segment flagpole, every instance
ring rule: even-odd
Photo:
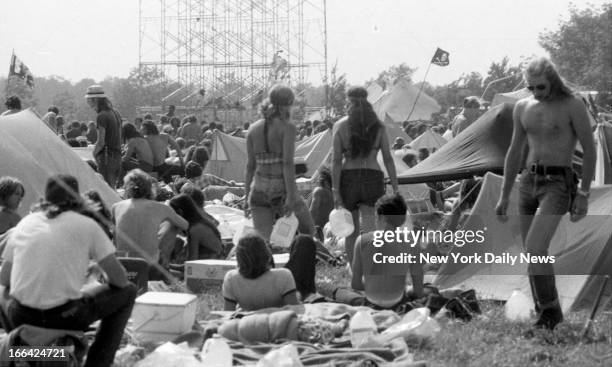
[[[410,121],[409,119],[411,116],[415,108],[421,93],[423,89],[426,78],[430,69],[432,63],[430,62],[426,71],[418,93],[416,97],[412,107],[408,116],[405,121]]]

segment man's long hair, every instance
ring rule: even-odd
[[[382,125],[373,109],[372,105],[367,101],[367,90],[362,87],[353,87],[348,90],[347,94],[350,104],[348,111],[348,121],[350,136],[350,157],[355,158],[364,157],[368,155],[372,149],[376,140],[379,131]]]
[[[528,64],[524,72],[524,77],[531,76],[544,76],[550,82],[550,92],[553,99],[561,99],[573,96],[574,92],[566,85],[560,76],[554,64],[546,58],[542,57],[533,60]]]
[[[84,210],[83,200],[79,193],[78,181],[74,176],[65,174],[58,174],[49,178],[46,184],[44,199],[33,208],[33,211],[43,211],[50,220],[67,211],[75,211],[79,213]]]

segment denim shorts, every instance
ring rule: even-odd
[[[554,215],[562,215],[568,212],[570,207],[573,186],[573,173],[570,168],[565,174],[543,175],[535,174],[525,170],[521,175],[520,183],[519,212],[522,215],[534,215],[539,207],[541,214]]]
[[[281,213],[286,197],[285,183],[283,177],[274,177],[256,174],[252,183],[249,198],[249,205],[252,207],[265,207],[273,209],[277,214]]]
[[[340,193],[345,208],[350,211],[357,210],[360,204],[373,207],[378,199],[385,194],[384,175],[382,171],[373,169],[349,169],[341,171],[340,188]]]

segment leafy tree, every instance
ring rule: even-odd
[[[16,76],[12,76],[5,80],[4,96],[2,99],[2,105],[0,108],[5,109],[4,102],[7,96],[15,95],[21,100],[22,108],[25,109],[38,106],[38,102],[33,89],[27,85],[24,80]]]
[[[551,56],[552,61],[556,64],[561,75],[569,81],[587,89],[600,91],[599,102],[612,104],[610,92],[612,91],[612,38],[611,34],[612,14],[612,3],[608,3],[598,7],[590,5],[583,9],[579,9],[574,5],[570,5],[570,16],[568,20],[560,21],[558,29],[541,33],[539,37],[539,43]]]
[[[346,74],[338,75],[337,62],[332,68],[330,74],[331,78],[327,93],[328,93],[328,108],[331,116],[343,116],[346,112],[345,106],[346,102],[346,97],[347,85]]]
[[[456,80],[448,84],[436,87],[434,90],[432,95],[444,110],[448,110],[450,107],[462,105],[463,100],[465,97],[473,95],[480,96],[483,91],[483,85],[482,87],[483,78],[481,74],[476,72],[472,72],[467,74],[463,74]]]
[[[406,81],[412,82],[412,77],[417,68],[412,68],[404,63],[400,63],[402,64],[390,66],[387,70],[380,72],[377,78],[369,81],[365,83],[366,85],[373,81],[377,82],[384,89],[388,89],[389,86],[393,85],[398,78],[402,78],[408,80]]]
[[[491,100],[498,93],[504,93],[512,91],[522,81],[521,66],[510,66],[508,57],[504,57],[500,62],[492,62],[489,68],[487,75],[483,83],[486,89],[483,96],[484,100]]]
[[[77,109],[75,96],[68,90],[64,90],[54,95],[52,101],[52,105],[56,106],[60,110],[60,114],[71,120],[76,118],[76,113]]]

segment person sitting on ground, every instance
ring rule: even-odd
[[[80,136],[81,136],[80,123],[79,121],[73,121],[70,126],[69,130],[66,134],[66,138],[70,140],[71,139],[75,139]]]
[[[202,172],[205,170],[209,160],[210,159],[208,151],[204,146],[191,146],[186,155],[186,160],[187,164],[190,162],[195,162],[202,168]],[[206,173],[201,173],[199,184],[203,190],[208,186],[238,186],[234,180],[229,181],[214,175]]]
[[[333,195],[331,188],[332,188],[332,180],[330,168],[324,166],[319,169],[319,186],[315,188],[312,194],[312,199],[309,210],[316,229],[316,234],[319,240],[323,242],[323,233],[322,231],[329,218],[329,215],[334,208]]]
[[[202,216],[214,224],[215,228],[219,226],[219,222],[211,215],[207,212],[204,207],[205,203],[205,198],[203,192],[192,185],[184,185],[178,189],[180,193],[188,195],[193,200],[196,205],[198,210]]]
[[[85,366],[110,366],[121,343],[125,327],[130,317],[136,296],[136,287],[127,280],[126,272],[115,256],[113,245],[98,224],[91,219],[80,214],[83,203],[79,194],[78,182],[75,177],[68,175],[55,175],[47,181],[44,200],[35,211],[27,216],[15,227],[3,253],[4,262],[0,274],[0,284],[8,287],[10,299],[3,298],[3,308],[11,325],[3,325],[6,330],[26,324],[47,328],[86,331],[95,320],[102,320],[89,350]],[[90,264],[92,260],[105,272],[107,283],[83,292],[87,274],[92,268]]]
[[[25,187],[18,179],[6,176],[0,178],[0,235],[6,232],[11,228],[15,227],[21,219],[20,215],[16,212],[25,194]]]
[[[5,101],[5,106],[7,110],[3,112],[0,116],[5,116],[13,114],[21,111],[22,107],[21,101],[18,96],[14,95],[10,96],[8,96]]]
[[[409,265],[404,263],[379,263],[387,256],[394,257],[409,253],[418,257],[419,245],[394,242],[374,243],[378,240],[376,233],[386,233],[378,231],[391,231],[395,232],[397,228],[402,227],[406,221],[407,205],[400,194],[382,196],[377,202],[375,210],[376,224],[376,231],[363,234],[356,240],[352,268],[353,273],[351,285],[354,290],[365,290],[365,304],[376,308],[393,309],[413,299],[421,298],[423,294],[423,267],[419,261]],[[409,270],[412,280],[412,298],[408,295],[405,289],[405,280]]]
[[[198,141],[202,138],[201,128],[199,124],[197,123],[197,119],[193,114],[185,118],[185,122],[182,126],[178,132],[178,136],[187,140],[194,140]]]
[[[459,114],[455,116],[451,124],[452,136],[454,137],[471,125],[472,123],[476,121],[481,114],[480,107],[480,99],[476,96],[469,96],[464,99],[463,104],[463,108]]]
[[[164,235],[158,235],[162,222],[166,221],[182,230],[187,230],[189,225],[187,221],[178,215],[171,207],[152,200],[153,196],[151,178],[146,173],[139,169],[131,170],[125,177],[124,184],[126,199],[113,205],[111,211],[115,226],[115,236],[114,240],[118,250],[127,252],[131,255],[141,257],[151,264],[158,264],[160,257],[159,238]],[[152,267],[150,279],[159,278],[156,267]]]
[[[146,172],[153,172],[153,153],[149,144],[136,129],[134,125],[129,123],[122,126],[122,138],[125,145],[125,151],[122,157],[122,171],[125,174],[133,169],[138,168]]]
[[[225,311],[234,311],[238,305],[243,311],[251,311],[271,307],[280,307],[299,303],[297,296],[296,285],[291,271],[284,268],[272,268],[272,255],[264,239],[256,234],[249,234],[239,240],[236,250],[236,256],[238,268],[229,271],[225,275],[222,287],[222,294],[225,301],[224,307]]]
[[[183,159],[182,152],[179,148],[175,140],[170,136],[166,134],[160,134],[155,124],[151,121],[145,121],[142,126],[142,133],[147,141],[149,142],[153,155],[153,171],[157,173],[159,178],[163,179],[166,182],[172,182],[172,175],[177,175],[182,176],[184,168],[182,168],[184,164]],[[168,154],[168,148],[170,147],[176,150],[181,166],[179,167],[168,165],[165,161]]]
[[[179,215],[189,222],[189,227],[187,233],[187,260],[214,259],[219,259],[223,257],[223,246],[220,234],[214,223],[202,216],[193,200],[187,194],[181,194],[170,200],[169,204],[175,211]]]

